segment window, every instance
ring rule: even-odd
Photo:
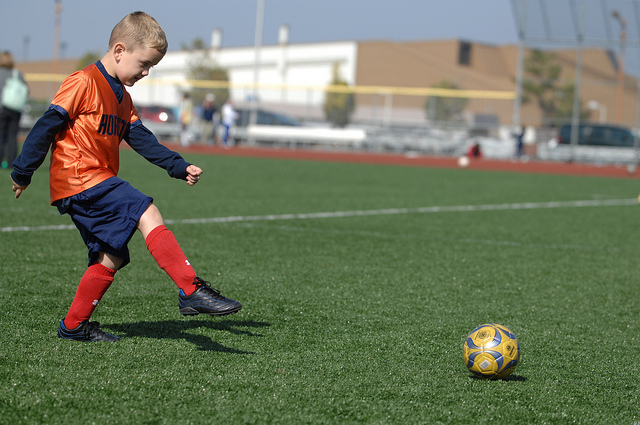
[[[467,65],[467,66],[471,64],[471,50],[472,44],[469,42],[464,41],[460,41],[459,46],[459,53],[458,64],[461,65]]]

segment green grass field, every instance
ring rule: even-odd
[[[634,200],[640,191],[638,180],[557,176],[283,160],[186,155],[206,171],[199,185],[191,188],[129,151],[122,151],[121,176],[154,199],[197,272],[228,296],[242,302],[245,308],[236,315],[215,319],[207,316],[183,317],[177,311],[177,288],[151,258],[139,234],[131,242],[132,264],[123,269],[93,316],[106,330],[122,337],[119,343],[81,343],[57,339],[57,323],[66,313],[86,264],[86,250],[70,219],[48,206],[47,169],[42,167],[21,199],[13,200],[7,170],[0,170],[5,186],[0,199],[0,322],[3,328],[0,347],[0,424],[242,424],[478,424],[491,422],[509,424],[575,423],[632,425],[640,423],[640,286],[638,204],[609,200]],[[519,337],[522,359],[512,376],[502,382],[473,379],[462,362],[462,344],[468,332],[485,321],[506,325]]]

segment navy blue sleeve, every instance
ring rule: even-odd
[[[179,179],[186,180],[188,175],[186,168],[190,165],[177,153],[160,144],[154,134],[149,130],[138,120],[132,123],[128,136],[124,136],[127,143],[139,154],[153,164],[165,169],[170,176]]]
[[[51,106],[35,124],[28,135],[25,141],[20,154],[12,163],[13,171],[10,176],[14,182],[22,186],[30,185],[33,174],[43,163],[52,144],[54,144],[56,135],[65,128],[68,122],[68,117],[65,110],[58,110]]]

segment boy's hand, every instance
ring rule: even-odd
[[[188,174],[187,179],[187,184],[191,186],[195,185],[198,182],[203,171],[198,167],[194,165],[189,165],[186,170]]]
[[[22,186],[16,183],[11,179],[12,183],[12,189],[15,193],[15,199],[18,199],[21,195],[23,191],[28,187],[26,186]]]

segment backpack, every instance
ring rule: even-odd
[[[14,111],[22,112],[28,99],[28,87],[24,81],[20,78],[18,70],[14,69],[11,77],[7,79],[2,90],[2,97],[1,102],[3,107],[7,108]]]

